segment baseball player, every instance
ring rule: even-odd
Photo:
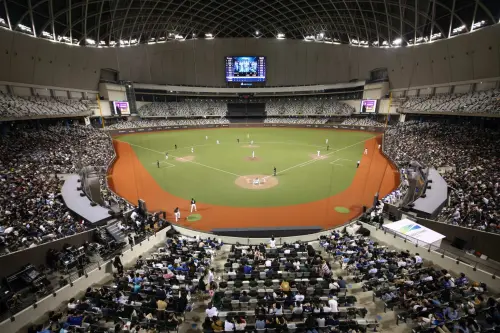
[[[328,144],[329,140],[327,138],[326,140],[326,144]]]
[[[318,149],[317,154],[317,156],[320,157],[320,151]]]
[[[259,185],[260,183],[260,182],[259,178],[255,178],[253,181],[253,185]]]
[[[240,141],[238,137],[237,139],[237,143],[241,142]]]
[[[273,172],[274,176],[276,176],[277,171],[276,167],[274,167]]]
[[[256,158],[255,157],[255,153],[256,152],[252,151],[252,159]]]
[[[194,153],[194,147],[191,148],[191,153]]]
[[[380,151],[381,146],[382,145],[378,144],[378,148]]]
[[[191,212],[195,211],[195,212],[197,211],[196,202],[194,198],[192,198],[191,201]]]
[[[368,151],[366,147],[364,150],[364,154],[367,155],[368,153]]]
[[[157,159],[157,168],[160,168],[160,163]]]
[[[178,221],[180,218],[181,217],[179,208],[177,206],[174,210],[174,214],[176,222],[178,222]]]
[[[327,151],[329,151],[329,145],[327,145]]]
[[[253,139],[250,144],[253,145]]]
[[[206,140],[208,140],[208,136],[206,136]]]
[[[359,168],[360,162],[358,159],[357,164],[357,168]]]
[[[177,151],[177,145],[175,144],[174,146]]]
[[[218,141],[217,139],[216,144],[219,144],[219,140]]]
[[[249,134],[247,134],[247,138],[249,138]]]
[[[166,160],[168,160],[169,156],[168,157],[169,153],[167,151],[165,155]]]

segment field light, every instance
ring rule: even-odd
[[[283,33],[278,33],[277,35],[277,39],[285,39],[285,34]]]
[[[258,31],[256,31],[255,34],[258,35],[261,33]]]
[[[402,39],[400,38],[398,38],[393,41],[393,45],[401,45],[402,43]]]
[[[212,33],[207,33],[206,35],[205,33],[205,38],[208,39],[213,39],[214,38]]]

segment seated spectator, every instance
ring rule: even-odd
[[[234,319],[230,316],[228,316],[225,321],[224,324],[224,331],[227,332],[231,332],[235,330],[235,323]]]

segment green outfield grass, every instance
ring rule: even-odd
[[[187,199],[194,197],[197,201],[210,204],[243,207],[282,206],[316,201],[341,192],[349,186],[356,172],[356,161],[361,159],[365,141],[373,137],[373,133],[309,129],[260,128],[240,129],[219,129],[170,131],[120,136],[116,139],[130,143],[142,164],[164,190],[174,195]],[[279,185],[265,190],[248,190],[235,185],[235,180],[240,176],[256,174],[271,175],[274,165],[277,169]],[[319,149],[326,158],[309,163],[311,154],[316,154]],[[174,157],[195,156],[194,162],[177,162]],[[251,139],[258,148],[243,148]],[[247,161],[254,150],[258,161]],[[326,151],[325,139],[329,140],[330,151]],[[169,151],[169,160],[165,160],[165,151]],[[157,168],[156,160],[161,161],[161,168]],[[193,146],[194,154],[190,153]],[[179,149],[174,149],[176,143]],[[221,141],[218,146],[216,140]]]

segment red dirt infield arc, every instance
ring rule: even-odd
[[[184,218],[189,215],[190,201],[173,195],[162,189],[143,166],[128,143],[114,140],[113,142],[117,157],[108,175],[108,184],[113,191],[130,202],[137,204],[139,198],[146,201],[148,211],[166,211],[168,220],[173,221],[173,209],[178,206],[181,211],[181,220],[176,224],[202,231],[208,231],[219,228],[248,228],[318,226],[327,229],[341,225],[360,215],[364,205],[370,208],[373,203],[375,193],[379,192],[380,197],[387,195],[399,185],[399,174],[397,169],[377,148],[383,137],[379,136],[364,142],[369,153],[362,156],[360,165],[350,186],[342,192],[324,199],[308,203],[288,206],[268,207],[234,207],[213,205],[197,202],[198,213],[202,215],[202,219],[194,222],[188,222]],[[350,213],[340,213],[335,211],[334,207],[345,207],[349,209]]]

